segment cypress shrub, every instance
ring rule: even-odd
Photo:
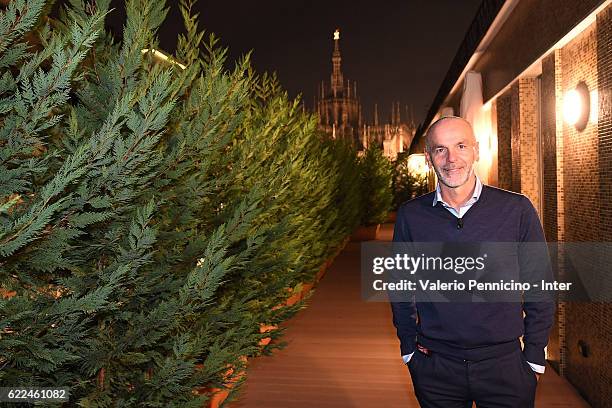
[[[197,386],[224,387],[229,367],[240,372],[246,356],[260,354],[260,324],[279,324],[302,306],[279,307],[300,282],[311,281],[322,263],[360,221],[364,210],[355,151],[319,135],[314,116],[303,113],[298,101],[291,101],[272,75],[256,75],[245,56],[231,69],[225,68],[226,50],[219,48],[215,36],[205,37],[192,13],[192,2],[180,1],[187,33],[178,38],[176,58],[181,64],[156,62],[149,50],[156,48],[156,31],[168,12],[163,1],[129,0],[122,42],[103,31],[111,0],[98,0],[94,3],[71,0],[54,21],[46,20],[45,0],[15,0],[0,14],[0,302],[0,385],[5,386],[69,386],[71,406],[201,406],[211,395],[192,392]]]
[[[427,176],[415,173],[408,167],[408,162],[409,152],[400,153],[393,164],[393,208],[398,208],[403,203],[411,199],[427,193],[428,191]]]
[[[367,225],[372,225],[385,222],[393,200],[393,194],[391,189],[393,170],[391,162],[384,156],[381,148],[372,143],[365,151],[360,161],[360,181],[362,188],[362,197],[364,209],[362,224]]]

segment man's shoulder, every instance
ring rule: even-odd
[[[435,190],[430,192],[412,199],[408,200],[401,204],[398,210],[398,213],[411,212],[419,211],[433,207],[433,201],[435,194]]]
[[[515,192],[497,187],[489,185],[483,185],[483,192],[486,192],[487,200],[508,203],[516,205],[517,204],[523,205],[530,204],[530,201],[524,194]]]

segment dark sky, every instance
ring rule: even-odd
[[[229,47],[230,61],[253,49],[253,61],[258,72],[275,71],[284,87],[292,98],[302,93],[307,108],[312,108],[316,86],[323,79],[329,81],[333,45],[332,34],[336,27],[341,30],[342,71],[345,79],[358,82],[358,90],[366,118],[371,121],[374,103],[378,103],[381,120],[389,116],[391,101],[400,101],[404,112],[404,105],[413,105],[417,123],[423,119],[476,12],[482,0],[385,0],[375,1],[353,0],[263,0],[198,0],[197,9],[200,13],[200,26],[220,37],[222,46]],[[166,1],[171,10],[159,34],[161,48],[172,53],[175,47],[177,34],[183,28],[178,8],[178,1]],[[109,17],[113,26],[121,21],[120,10]],[[112,3],[115,8],[124,2],[118,0]]]

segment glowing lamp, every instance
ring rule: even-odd
[[[575,89],[569,90],[564,97],[563,104],[563,117],[568,124],[575,126],[577,130],[581,131],[585,129],[589,118],[590,110],[590,97],[588,88],[585,82],[582,81],[578,83]]]
[[[426,163],[425,156],[424,154],[411,154],[408,158],[407,166],[410,173],[416,176],[426,176],[428,172],[428,167]]]

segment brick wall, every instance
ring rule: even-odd
[[[558,242],[565,242],[565,192],[563,172],[564,168],[563,131],[563,118],[561,114],[555,115],[556,137],[557,193],[557,234]],[[560,374],[564,377],[567,364],[566,321],[566,302],[563,301],[563,294],[561,294],[561,300],[558,305],[557,312],[558,317],[559,349],[559,360],[560,364],[559,369]],[[554,50],[555,78],[555,96],[556,104],[560,111],[563,101],[562,75],[561,50]],[[559,277],[562,280],[565,275],[564,262],[563,264],[564,254],[562,247],[557,256]]]
[[[557,242],[558,234],[557,168],[557,142],[556,110],[557,104],[555,58],[556,53],[552,52],[543,59],[542,64],[541,87],[541,118],[542,146],[543,200],[542,220],[544,232],[548,242]],[[547,356],[560,372],[561,370],[561,329],[563,316],[561,308],[557,308],[557,315],[550,336]],[[553,258],[554,269],[558,269],[558,262]]]
[[[539,211],[540,193],[540,165],[538,161],[538,121],[537,78],[521,78],[511,86],[509,90],[495,100],[496,121],[498,152],[497,159],[498,187],[525,194]]]
[[[499,186],[526,194],[537,207],[542,197],[541,215],[546,236],[549,241],[584,242],[612,242],[612,7],[608,7],[591,26],[560,50],[554,51],[543,59],[540,94],[538,95],[536,78],[521,78],[495,101],[497,117]],[[606,303],[561,301],[557,310],[557,316],[549,345],[549,359],[558,362],[558,367],[594,407],[606,407],[612,399],[612,365],[607,361],[612,352],[612,308]],[[579,131],[563,122],[561,109],[565,93],[576,86],[579,81],[584,81],[590,90],[598,93],[598,104],[592,108],[599,110],[592,117],[585,130]],[[592,273],[586,278],[610,287],[608,293],[612,293],[612,279],[602,266],[594,263]],[[578,346],[580,340],[589,346],[590,353],[588,357],[581,356]],[[538,158],[538,126],[541,126],[542,157]],[[563,274],[570,264],[559,262],[559,273]],[[541,123],[538,123],[538,96],[541,103]],[[538,183],[542,174],[542,186]]]
[[[598,129],[598,120],[591,120],[584,131],[579,131],[564,122],[562,135],[563,145],[563,166],[564,206],[567,210],[564,215],[564,234],[566,242],[597,242],[601,240],[601,201],[600,193],[601,183],[605,178],[600,169],[600,139]],[[608,406],[610,395],[610,381],[605,382],[606,372],[610,370],[609,355],[609,343],[612,339],[605,335],[605,327],[611,323],[604,320],[604,307],[602,303],[588,302],[567,302],[565,306],[565,333],[566,351],[565,374],[595,408]],[[598,24],[593,24],[561,50],[561,87],[564,93],[576,86],[579,81],[585,81],[590,91],[598,90],[598,30]],[[590,355],[584,358],[579,351],[577,344],[581,341],[589,345]],[[585,280],[596,278],[602,270],[594,266]],[[570,272],[571,263],[566,263],[565,268]]]
[[[509,90],[496,100],[497,107],[498,156],[499,186],[517,192],[525,194],[540,212],[540,165],[538,161],[538,132],[539,120],[538,116],[537,83],[537,78],[521,78],[512,85]]]
[[[597,21],[559,50],[555,50],[543,58],[540,92],[538,96],[536,79],[530,78],[510,79],[491,85],[491,78],[499,72],[492,67],[511,64],[516,55],[503,48],[499,55],[490,50],[491,55],[480,58],[476,70],[483,71],[483,85],[500,89],[514,81],[507,90],[494,101],[498,144],[498,187],[525,193],[537,207],[541,196],[541,217],[547,239],[553,242],[612,242],[612,5],[597,15]],[[557,309],[557,317],[549,345],[549,358],[558,362],[559,370],[594,407],[612,407],[612,304],[608,302],[571,302],[561,300]],[[586,129],[579,131],[564,122],[562,114],[563,96],[574,87],[583,80],[592,93],[592,114]],[[582,277],[586,287],[594,285],[605,294],[612,294],[612,277],[607,266],[587,258],[587,274]],[[558,12],[572,13],[570,6],[583,7],[585,2],[564,2],[569,8],[529,0],[518,4],[531,11],[532,6],[552,17]],[[530,43],[521,40],[520,24],[509,24],[504,27],[511,42],[521,49],[530,47]],[[575,272],[575,267],[561,250],[556,260],[560,277]],[[582,356],[578,346],[579,342],[585,342],[589,349],[588,357]],[[546,32],[548,23],[536,19],[534,24]],[[538,125],[541,131],[541,158],[538,151]],[[567,32],[572,24],[559,24]],[[538,124],[538,97],[540,102],[541,116]],[[515,17],[520,20],[525,13],[518,12]],[[503,56],[510,59],[506,64]]]
[[[556,139],[556,168],[557,174],[556,178],[557,194],[557,237],[559,242],[565,241],[565,191],[563,174],[564,168],[564,154],[563,131],[564,127],[563,116],[560,112],[559,114],[554,116]],[[555,101],[557,107],[557,111],[561,112],[563,100],[561,50],[555,50],[554,53]]]
[[[597,62],[598,80],[598,134],[599,140],[598,151],[599,155],[600,187],[603,198],[600,209],[601,231],[602,238],[607,241],[612,241],[612,203],[609,199],[612,195],[612,7],[609,7],[597,16],[597,50],[598,58]]]
[[[557,145],[556,140],[557,136],[556,127],[556,105],[555,60],[555,52],[551,53],[542,60],[541,96],[542,122],[541,126],[542,134],[542,144],[543,202],[543,206],[542,219],[545,235],[548,241],[554,242],[558,240],[557,225],[557,212],[558,208],[557,201]]]
[[[597,16],[597,64],[598,86],[598,120],[597,124],[600,184],[601,199],[599,213],[600,225],[599,232],[601,240],[605,242],[612,242],[612,6],[609,6]],[[600,402],[610,404],[612,400],[612,365],[609,360],[612,355],[612,303],[602,303],[597,306],[596,311],[600,316],[599,333],[601,352],[597,366],[599,373],[599,380],[602,385],[601,390]],[[605,289],[605,293],[612,293],[612,277],[609,272],[603,274],[601,284]],[[610,265],[606,265],[608,272]]]
[[[520,140],[520,112],[519,89],[518,83],[514,83],[510,89],[510,110],[511,114],[510,118],[511,132],[511,155],[512,175],[511,190],[517,192],[521,192],[521,176],[520,167],[521,163],[520,148],[521,147]]]
[[[497,126],[498,152],[497,156],[498,172],[498,187],[508,190],[512,190],[512,160],[511,137],[511,100],[509,91],[495,100],[497,118],[496,116]]]
[[[537,79],[532,77],[519,79],[518,85],[519,103],[519,139],[520,147],[519,151],[520,155],[520,192],[526,195],[531,201],[541,215],[540,200],[540,170],[538,140],[539,120],[538,102]]]

